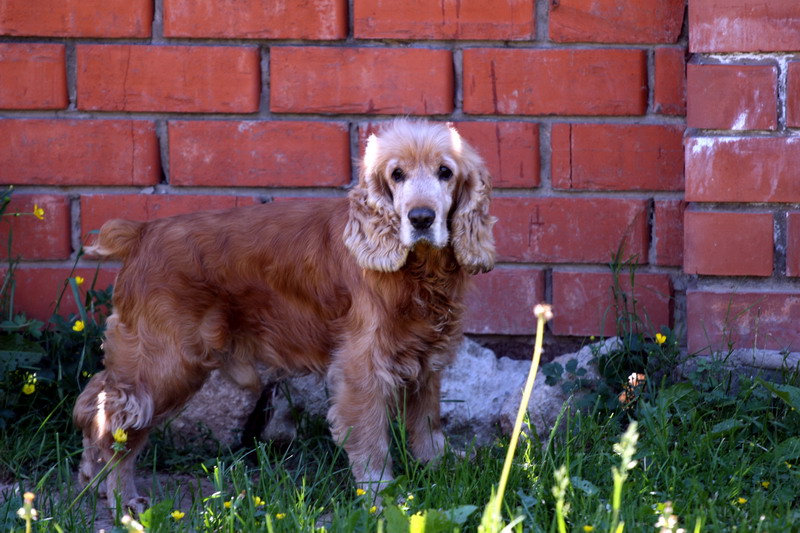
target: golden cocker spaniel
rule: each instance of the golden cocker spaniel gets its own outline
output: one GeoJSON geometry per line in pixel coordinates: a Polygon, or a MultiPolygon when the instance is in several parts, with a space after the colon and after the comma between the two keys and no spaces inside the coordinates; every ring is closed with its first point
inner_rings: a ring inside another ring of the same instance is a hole
{"type": "Polygon", "coordinates": [[[145,222],[112,220],[104,224],[93,250],[96,255],[123,260],[113,296],[114,313],[107,320],[104,369],[92,378],[74,406],[74,419],[85,435],[80,479],[89,483],[106,463],[112,467],[105,489],[109,504],[114,506],[116,490],[123,504],[139,510],[146,502],[137,495],[133,477],[135,459],[151,429],[182,407],[217,367],[242,387],[261,388],[255,366],[258,362],[292,373],[325,373],[332,398],[328,418],[334,438],[345,448],[357,483],[375,492],[392,477],[389,453],[389,416],[404,414],[412,451],[422,462],[433,459],[442,452],[444,439],[440,426],[440,372],[449,363],[462,336],[463,297],[471,274],[488,271],[494,266],[493,217],[489,214],[491,179],[481,159],[452,126],[404,119],[393,121],[368,140],[357,185],[346,198],[266,204],[229,211],[197,213],[145,222]],[[114,435],[119,430],[127,432],[126,454],[113,451],[114,435]]]}

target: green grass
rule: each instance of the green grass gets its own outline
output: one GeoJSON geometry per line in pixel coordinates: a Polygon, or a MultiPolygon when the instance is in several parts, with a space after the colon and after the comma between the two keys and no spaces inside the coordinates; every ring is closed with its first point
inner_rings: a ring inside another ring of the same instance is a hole
{"type": "MultiPolygon", "coordinates": [[[[613,468],[620,468],[621,458],[613,449],[632,419],[638,420],[639,440],[621,495],[619,518],[627,531],[655,530],[659,507],[670,501],[681,526],[688,531],[791,531],[800,527],[800,417],[793,408],[800,390],[788,385],[777,388],[757,380],[741,380],[735,394],[688,383],[661,388],[627,412],[564,413],[565,428],[544,443],[523,436],[509,478],[502,514],[507,520],[523,517],[512,531],[560,531],[556,508],[563,509],[565,531],[612,530],[613,468]],[[555,473],[563,466],[561,499],[559,506],[555,473]]],[[[460,509],[462,515],[473,509],[460,531],[477,531],[483,509],[499,479],[508,440],[501,440],[491,447],[469,450],[470,460],[449,452],[437,467],[419,465],[410,458],[402,441],[394,445],[397,481],[385,495],[383,511],[375,511],[370,501],[356,493],[342,452],[335,447],[322,424],[310,424],[304,436],[284,450],[264,442],[213,458],[183,453],[177,462],[171,449],[155,444],[140,462],[145,479],[150,479],[153,510],[141,520],[150,523],[149,531],[314,531],[322,527],[329,531],[395,531],[418,512],[428,517],[428,531],[454,531],[455,526],[434,510],[460,509]],[[186,514],[178,521],[169,515],[175,508],[186,514]],[[162,471],[169,464],[173,465],[174,479],[162,471]]],[[[80,448],[76,433],[58,422],[59,416],[34,427],[32,415],[0,433],[2,467],[6,476],[13,476],[23,491],[34,491],[39,518],[32,528],[36,531],[89,531],[111,520],[92,492],[70,509],[79,489],[73,480],[80,448]]],[[[0,531],[24,531],[24,523],[15,515],[23,503],[20,491],[8,490],[0,498],[0,531]]]]}

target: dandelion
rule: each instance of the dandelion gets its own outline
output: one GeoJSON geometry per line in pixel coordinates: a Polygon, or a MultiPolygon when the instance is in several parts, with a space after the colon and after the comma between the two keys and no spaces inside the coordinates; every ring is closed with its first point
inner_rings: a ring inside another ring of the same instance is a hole
{"type": "Polygon", "coordinates": [[[75,283],[79,286],[80,286],[84,283],[85,279],[84,278],[80,276],[77,276],[73,279],[75,279],[75,283]]]}
{"type": "Polygon", "coordinates": [[[662,345],[666,342],[667,338],[666,336],[660,333],[656,333],[655,337],[655,341],[658,345],[662,345]]]}
{"type": "Polygon", "coordinates": [[[72,326],[73,331],[80,332],[84,330],[85,329],[85,325],[83,321],[81,320],[77,320],[73,326],[73,328],[72,326]]]}
{"type": "Polygon", "coordinates": [[[113,434],[113,437],[115,442],[123,444],[127,442],[128,437],[127,433],[124,429],[120,428],[117,428],[113,434]]]}
{"type": "Polygon", "coordinates": [[[768,489],[771,483],[770,481],[763,481],[759,484],[765,489],[768,489]]]}
{"type": "Polygon", "coordinates": [[[748,500],[747,499],[743,497],[739,497],[737,500],[737,503],[741,505],[746,504],[748,500]]]}
{"type": "Polygon", "coordinates": [[[253,502],[256,507],[264,506],[265,504],[264,500],[257,496],[254,496],[253,498],[253,502]]]}
{"type": "Polygon", "coordinates": [[[175,520],[178,521],[185,517],[185,513],[181,511],[176,509],[171,513],[171,517],[175,520]]]}
{"type": "Polygon", "coordinates": [[[22,386],[22,393],[26,395],[30,395],[34,393],[35,391],[35,384],[30,382],[27,383],[22,386]]]}
{"type": "Polygon", "coordinates": [[[45,213],[44,209],[40,207],[36,204],[34,204],[33,211],[33,215],[40,220],[44,220],[44,217],[45,213]]]}
{"type": "Polygon", "coordinates": [[[373,505],[369,510],[370,515],[371,514],[375,514],[377,511],[377,506],[373,505]]]}
{"type": "Polygon", "coordinates": [[[584,525],[582,529],[585,533],[589,533],[593,531],[594,531],[594,526],[590,525],[584,525]]]}
{"type": "Polygon", "coordinates": [[[358,496],[362,496],[366,494],[366,492],[364,489],[360,488],[359,487],[356,491],[356,495],[358,496]]]}
{"type": "Polygon", "coordinates": [[[275,516],[275,517],[277,520],[281,520],[285,519],[286,515],[285,513],[277,513],[275,516]]]}

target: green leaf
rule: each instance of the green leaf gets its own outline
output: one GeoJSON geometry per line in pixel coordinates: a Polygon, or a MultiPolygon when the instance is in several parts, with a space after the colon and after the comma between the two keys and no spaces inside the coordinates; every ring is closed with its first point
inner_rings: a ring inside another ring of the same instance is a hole
{"type": "Polygon", "coordinates": [[[747,426],[747,424],[741,420],[733,418],[730,418],[714,425],[711,430],[711,436],[715,438],[719,437],[725,434],[734,432],[747,426]]]}
{"type": "Polygon", "coordinates": [[[800,388],[789,385],[771,383],[762,379],[758,379],[758,382],[769,390],[794,410],[800,410],[800,388]]]}
{"type": "Polygon", "coordinates": [[[151,529],[155,529],[159,526],[164,523],[166,519],[170,516],[173,504],[173,500],[165,500],[154,505],[142,513],[139,517],[139,522],[146,528],[151,529]]]}
{"type": "Polygon", "coordinates": [[[407,533],[409,530],[409,518],[402,509],[397,506],[390,506],[383,509],[383,516],[386,521],[386,533],[407,533]]]}
{"type": "Polygon", "coordinates": [[[456,525],[463,525],[478,508],[477,506],[471,505],[464,505],[445,511],[450,521],[456,525]]]}
{"type": "Polygon", "coordinates": [[[598,493],[599,489],[594,484],[587,480],[577,476],[570,477],[570,481],[573,487],[580,490],[588,496],[592,496],[598,493]]]}

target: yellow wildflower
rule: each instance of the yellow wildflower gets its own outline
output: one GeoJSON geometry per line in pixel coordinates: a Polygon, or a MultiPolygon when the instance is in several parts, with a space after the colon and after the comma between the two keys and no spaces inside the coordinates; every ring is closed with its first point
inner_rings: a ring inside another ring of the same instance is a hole
{"type": "Polygon", "coordinates": [[[230,501],[225,501],[223,505],[224,505],[225,508],[230,509],[232,506],[232,500],[228,500],[230,501]]]}
{"type": "Polygon", "coordinates": [[[256,496],[254,497],[253,498],[253,502],[256,507],[259,507],[264,505],[266,503],[260,497],[256,496]]]}
{"type": "Polygon", "coordinates": [[[83,277],[79,276],[75,276],[75,278],[74,278],[77,285],[80,286],[84,283],[85,279],[83,277]]]}
{"type": "Polygon", "coordinates": [[[666,342],[667,338],[666,336],[660,333],[656,333],[655,337],[655,341],[658,345],[662,345],[666,342]]]}
{"type": "Polygon", "coordinates": [[[114,441],[117,443],[123,444],[127,442],[128,436],[126,431],[121,428],[117,428],[113,434],[114,441]]]}
{"type": "Polygon", "coordinates": [[[279,520],[283,520],[286,516],[286,514],[284,513],[277,513],[275,516],[276,519],[279,520]]]}
{"type": "Polygon", "coordinates": [[[769,482],[771,481],[763,481],[759,484],[765,489],[768,489],[771,483],[769,482]]]}
{"type": "Polygon", "coordinates": [[[356,495],[358,496],[362,496],[367,493],[366,492],[364,489],[360,488],[359,487],[356,491],[356,495]]]}
{"type": "Polygon", "coordinates": [[[747,499],[743,497],[739,497],[737,500],[737,503],[741,505],[747,503],[748,500],[747,499]]]}
{"type": "Polygon", "coordinates": [[[26,395],[30,395],[34,393],[35,391],[35,384],[30,382],[27,383],[22,386],[22,393],[26,395]]]}
{"type": "Polygon", "coordinates": [[[80,332],[84,330],[85,329],[85,325],[83,321],[81,320],[77,320],[73,326],[73,331],[80,332]]]}
{"type": "Polygon", "coordinates": [[[45,213],[43,209],[36,204],[34,204],[33,211],[33,215],[37,218],[44,221],[44,217],[45,213]]]}
{"type": "Polygon", "coordinates": [[[171,517],[175,520],[178,521],[182,519],[185,515],[185,513],[181,511],[176,509],[171,513],[171,517]]]}
{"type": "Polygon", "coordinates": [[[412,500],[414,499],[414,495],[412,494],[408,494],[407,499],[408,500],[412,500]]]}
{"type": "Polygon", "coordinates": [[[372,514],[373,514],[377,512],[377,506],[373,506],[369,509],[369,513],[372,514]]]}
{"type": "Polygon", "coordinates": [[[595,528],[591,525],[584,525],[583,527],[583,531],[587,533],[589,533],[593,531],[594,529],[595,528]]]}

